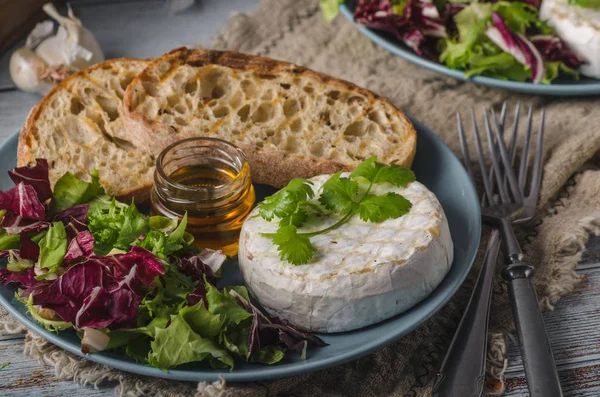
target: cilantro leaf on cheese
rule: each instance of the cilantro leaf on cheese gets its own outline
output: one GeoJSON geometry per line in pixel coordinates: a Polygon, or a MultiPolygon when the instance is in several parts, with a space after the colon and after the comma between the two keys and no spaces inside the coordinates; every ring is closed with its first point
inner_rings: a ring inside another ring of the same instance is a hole
{"type": "Polygon", "coordinates": [[[368,195],[359,205],[359,213],[361,220],[373,222],[382,222],[387,219],[393,218],[391,219],[397,218],[409,212],[409,211],[412,206],[411,202],[397,193],[389,192],[381,196],[368,195]]]}
{"type": "Polygon", "coordinates": [[[323,186],[323,191],[318,201],[327,209],[340,213],[346,212],[352,209],[355,202],[355,198],[358,192],[359,186],[357,182],[345,177],[341,177],[341,172],[338,172],[328,179],[323,186]]]}
{"type": "Polygon", "coordinates": [[[290,225],[281,227],[273,238],[273,243],[277,245],[280,252],[280,258],[293,264],[298,265],[307,263],[317,250],[312,244],[308,236],[302,234],[298,234],[296,226],[290,225]]]}
{"type": "Polygon", "coordinates": [[[287,186],[276,193],[266,198],[263,202],[259,204],[259,215],[269,222],[275,217],[284,218],[294,214],[301,205],[309,199],[314,197],[314,193],[311,187],[312,182],[304,179],[294,178],[287,186]]]}
{"type": "Polygon", "coordinates": [[[393,184],[394,186],[401,187],[405,186],[409,183],[415,181],[415,176],[412,170],[396,165],[397,164],[386,165],[376,162],[377,156],[372,156],[357,166],[357,167],[351,174],[351,178],[357,178],[361,177],[374,184],[385,182],[393,184]]]}
{"type": "Polygon", "coordinates": [[[411,203],[401,195],[393,192],[388,192],[382,195],[370,194],[372,187],[379,183],[388,183],[398,187],[403,187],[416,180],[412,170],[395,164],[387,165],[377,162],[377,156],[372,156],[358,165],[348,177],[343,177],[341,172],[334,173],[322,186],[317,202],[311,201],[315,194],[312,189],[312,182],[302,179],[294,179],[283,189],[271,196],[267,197],[263,203],[259,204],[259,215],[268,222],[279,217],[279,227],[275,233],[261,233],[265,237],[270,238],[280,251],[280,259],[296,265],[300,265],[308,263],[317,250],[310,241],[310,237],[329,232],[348,222],[351,217],[358,214],[361,220],[368,222],[382,222],[388,219],[397,218],[407,213],[412,207],[411,203]],[[322,216],[330,213],[339,217],[335,223],[321,230],[306,232],[297,231],[315,215],[322,216]]]}

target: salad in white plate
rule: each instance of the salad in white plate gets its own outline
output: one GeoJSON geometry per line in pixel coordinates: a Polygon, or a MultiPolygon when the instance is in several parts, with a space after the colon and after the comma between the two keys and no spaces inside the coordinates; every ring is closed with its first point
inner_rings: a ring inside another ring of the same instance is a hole
{"type": "Polygon", "coordinates": [[[580,67],[581,74],[600,79],[600,0],[544,0],[541,5],[540,14],[541,18],[547,21],[548,23],[571,49],[586,62],[580,67]]]}
{"type": "MultiPolygon", "coordinates": [[[[357,0],[353,18],[357,23],[373,29],[387,32],[395,36],[416,53],[422,57],[442,63],[450,68],[464,70],[466,77],[479,75],[520,82],[531,81],[535,83],[549,84],[561,75],[578,79],[580,66],[587,60],[570,48],[539,15],[540,0],[482,2],[467,0],[357,0]]],[[[321,0],[321,6],[326,20],[332,19],[337,13],[338,6],[345,0],[321,0]]]]}

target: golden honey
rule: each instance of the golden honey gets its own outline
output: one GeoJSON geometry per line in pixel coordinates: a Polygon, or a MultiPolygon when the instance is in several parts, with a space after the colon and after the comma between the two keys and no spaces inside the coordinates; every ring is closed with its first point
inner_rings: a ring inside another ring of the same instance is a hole
{"type": "Polygon", "coordinates": [[[181,218],[186,211],[188,216],[187,231],[195,237],[194,243],[198,246],[204,248],[220,249],[229,256],[237,254],[239,236],[242,224],[254,205],[255,195],[248,163],[243,152],[235,146],[225,141],[212,138],[192,138],[177,142],[165,149],[158,158],[155,174],[155,182],[151,195],[151,211],[153,215],[181,218]]]}

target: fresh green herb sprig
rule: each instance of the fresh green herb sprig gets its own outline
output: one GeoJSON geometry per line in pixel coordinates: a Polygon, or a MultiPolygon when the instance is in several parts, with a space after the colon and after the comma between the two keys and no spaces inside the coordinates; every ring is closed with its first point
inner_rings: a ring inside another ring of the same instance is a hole
{"type": "Polygon", "coordinates": [[[323,184],[321,193],[318,199],[318,204],[311,200],[315,197],[311,181],[300,179],[294,179],[284,188],[273,195],[266,198],[259,206],[259,216],[268,221],[279,218],[279,227],[276,233],[263,233],[262,235],[271,239],[278,248],[281,259],[296,265],[307,264],[317,251],[310,241],[311,237],[331,231],[349,221],[357,213],[362,221],[379,223],[389,219],[395,219],[407,213],[412,205],[406,198],[392,191],[381,195],[370,194],[373,186],[379,183],[388,183],[398,187],[402,187],[415,180],[415,175],[411,170],[394,164],[386,165],[377,162],[377,157],[373,156],[363,162],[347,177],[342,177],[340,172],[333,175],[323,184]],[[312,216],[330,214],[341,217],[335,224],[321,230],[301,233],[297,230],[312,216]]]}

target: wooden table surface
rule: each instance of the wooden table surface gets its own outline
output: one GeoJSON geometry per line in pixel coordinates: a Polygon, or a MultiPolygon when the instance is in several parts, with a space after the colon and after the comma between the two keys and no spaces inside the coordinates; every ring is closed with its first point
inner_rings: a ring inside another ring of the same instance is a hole
{"type": "MultiPolygon", "coordinates": [[[[178,46],[207,43],[234,11],[249,12],[255,8],[260,0],[199,0],[194,7],[176,15],[169,15],[162,0],[80,0],[72,1],[73,9],[84,25],[94,33],[101,45],[107,58],[126,56],[143,58],[156,56],[178,46]]],[[[579,273],[587,276],[589,282],[579,290],[563,298],[556,306],[555,310],[544,314],[545,319],[566,396],[600,396],[600,238],[592,238],[577,269],[579,273]]],[[[71,382],[59,381],[53,376],[53,371],[22,354],[24,335],[0,336],[0,364],[9,362],[7,366],[0,370],[0,396],[65,396],[71,394],[82,396],[111,396],[114,390],[109,387],[97,389],[79,386],[71,382]]],[[[0,142],[19,130],[29,110],[40,100],[40,96],[15,90],[7,72],[11,50],[0,56],[0,142]]],[[[512,346],[510,353],[509,367],[506,374],[508,389],[506,396],[515,397],[528,395],[518,347],[512,346]]]]}

